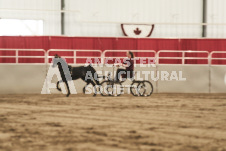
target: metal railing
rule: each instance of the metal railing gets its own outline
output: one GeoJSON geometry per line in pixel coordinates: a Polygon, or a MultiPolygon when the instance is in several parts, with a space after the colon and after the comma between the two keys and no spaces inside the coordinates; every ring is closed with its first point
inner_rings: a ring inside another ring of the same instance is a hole
{"type": "Polygon", "coordinates": [[[216,66],[216,64],[219,65],[226,65],[226,55],[226,51],[212,51],[209,55],[209,65],[213,65],[213,61],[221,61],[219,62],[224,61],[225,61],[225,63],[224,64],[220,63],[222,64],[214,63],[216,66]],[[219,57],[215,57],[213,56],[217,54],[225,54],[225,56],[219,57]]]}
{"type": "MultiPolygon", "coordinates": [[[[61,51],[63,54],[72,53],[69,55],[63,55],[60,57],[67,59],[71,59],[73,60],[73,64],[82,64],[77,60],[80,59],[88,59],[86,58],[95,59],[100,59],[100,63],[104,65],[104,60],[107,58],[126,58],[126,54],[125,54],[128,50],[110,50],[106,50],[102,52],[101,50],[81,50],[59,49],[51,49],[46,52],[45,50],[41,49],[0,49],[0,60],[0,64],[24,64],[22,63],[29,64],[27,63],[34,64],[41,64],[50,63],[50,59],[52,59],[56,53],[60,53],[61,51]],[[24,62],[20,60],[23,59],[43,59],[43,62],[42,60],[36,63],[32,63],[32,61],[24,62]],[[5,62],[1,60],[2,59],[13,59],[11,58],[16,59],[10,63],[5,62]],[[32,53],[33,52],[42,52],[37,55],[31,55],[32,53]],[[84,53],[84,52],[89,54],[87,55],[78,55],[78,53],[84,53]],[[119,56],[118,54],[116,55],[113,54],[118,52],[124,55],[119,56]],[[26,52],[31,54],[27,55],[26,56],[26,52]],[[108,53],[114,53],[109,55],[108,53]]],[[[163,60],[179,60],[182,62],[180,63],[175,63],[177,64],[193,64],[191,63],[185,61],[190,60],[204,60],[207,62],[201,64],[206,64],[213,65],[213,60],[214,61],[225,61],[225,63],[214,63],[214,64],[221,65],[226,65],[226,51],[213,51],[209,53],[208,51],[204,51],[186,50],[187,51],[179,50],[159,50],[156,54],[156,51],[152,50],[130,50],[129,51],[139,54],[134,57],[136,57],[136,59],[147,58],[155,59],[156,60],[155,64],[165,64],[160,62],[163,60]],[[140,52],[144,56],[139,56],[140,52]]],[[[200,64],[195,62],[194,64],[200,64]]]]}
{"type": "MultiPolygon", "coordinates": [[[[45,65],[46,61],[46,54],[45,50],[41,49],[0,49],[0,59],[7,58],[15,59],[15,63],[12,64],[22,64],[18,61],[21,59],[33,59],[37,58],[45,60],[44,61],[40,63],[39,62],[35,63],[29,62],[24,62],[22,63],[38,64],[42,64],[44,63],[45,65]],[[18,54],[21,52],[25,53],[30,52],[40,52],[44,54],[42,55],[22,55],[18,54]],[[3,55],[1,54],[5,52],[14,52],[14,55],[3,55]]],[[[4,64],[6,63],[2,62],[0,63],[4,63],[4,64]]]]}
{"type": "Polygon", "coordinates": [[[179,50],[161,50],[157,52],[157,57],[156,55],[157,60],[157,64],[161,64],[160,61],[161,60],[181,60],[181,63],[176,63],[179,64],[189,64],[191,63],[186,63],[186,60],[205,60],[208,62],[205,64],[208,64],[209,58],[209,52],[207,51],[199,51],[185,50],[187,51],[179,50]],[[162,56],[160,55],[164,53],[168,53],[180,55],[179,57],[173,57],[171,56],[169,57],[162,56]],[[190,54],[191,56],[191,54],[196,55],[203,54],[208,56],[204,57],[187,57],[186,54],[190,54]]]}
{"type": "Polygon", "coordinates": [[[101,60],[102,56],[102,51],[100,50],[83,50],[75,49],[77,50],[63,49],[51,49],[47,51],[47,63],[51,63],[49,61],[49,59],[53,58],[55,54],[61,52],[65,53],[68,52],[72,52],[73,54],[74,55],[66,56],[62,56],[60,57],[67,59],[71,59],[69,58],[73,59],[73,64],[77,64],[77,59],[86,59],[88,58],[93,59],[97,58],[96,59],[100,58],[101,60]],[[85,56],[78,56],[77,53],[79,52],[83,52],[98,53],[98,54],[94,56],[95,55],[85,56]],[[52,55],[50,55],[50,53],[54,53],[52,52],[56,52],[52,55]]]}
{"type": "Polygon", "coordinates": [[[140,56],[135,56],[136,59],[140,58],[141,59],[146,59],[148,58],[156,60],[156,51],[152,50],[104,50],[106,51],[103,51],[102,63],[104,63],[104,60],[108,58],[116,58],[114,59],[118,58],[119,59],[124,58],[122,59],[126,58],[126,53],[129,51],[133,52],[134,53],[145,53],[149,55],[149,56],[142,57],[140,56]],[[125,55],[121,56],[107,56],[107,53],[121,53],[121,52],[125,53],[125,55]]]}

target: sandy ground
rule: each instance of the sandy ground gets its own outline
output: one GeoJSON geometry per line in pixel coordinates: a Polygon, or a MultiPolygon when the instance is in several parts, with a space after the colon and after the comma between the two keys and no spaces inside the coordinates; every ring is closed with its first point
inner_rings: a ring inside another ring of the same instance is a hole
{"type": "Polygon", "coordinates": [[[103,97],[99,96],[95,97],[82,95],[72,95],[68,98],[63,95],[52,95],[0,95],[0,150],[13,150],[17,151],[24,150],[38,150],[42,151],[46,150],[51,151],[64,150],[66,151],[79,150],[83,151],[88,150],[101,150],[105,151],[122,150],[136,150],[159,151],[163,150],[190,151],[196,150],[211,151],[226,151],[226,94],[158,94],[154,94],[150,97],[145,98],[141,97],[134,97],[129,95],[125,95],[118,97],[103,97]]]}

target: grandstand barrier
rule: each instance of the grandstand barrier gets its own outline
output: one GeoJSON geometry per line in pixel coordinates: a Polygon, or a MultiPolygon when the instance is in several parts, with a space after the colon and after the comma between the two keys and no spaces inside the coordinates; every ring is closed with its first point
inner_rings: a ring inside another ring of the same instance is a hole
{"type": "Polygon", "coordinates": [[[1,86],[0,87],[0,94],[14,94],[21,93],[19,94],[28,93],[40,93],[40,87],[42,87],[46,74],[46,52],[42,49],[0,49],[0,71],[1,75],[0,82],[1,86]]]}
{"type": "Polygon", "coordinates": [[[158,88],[157,92],[160,93],[209,93],[209,66],[207,65],[163,65],[159,64],[158,66],[157,64],[157,70],[160,72],[165,72],[169,73],[168,79],[167,80],[161,79],[157,81],[157,88],[158,88]]]}
{"type": "Polygon", "coordinates": [[[207,51],[194,51],[190,50],[186,51],[178,50],[160,50],[157,54],[157,71],[162,72],[168,72],[169,76],[168,80],[165,80],[161,79],[157,81],[157,92],[160,93],[209,93],[209,54],[207,51]],[[172,77],[174,76],[174,73],[176,77],[172,77]]]}
{"type": "MultiPolygon", "coordinates": [[[[148,79],[153,83],[154,89],[154,93],[225,93],[226,91],[225,79],[226,67],[226,51],[214,51],[210,53],[206,51],[201,51],[161,50],[156,53],[154,50],[130,50],[135,53],[136,58],[149,58],[156,61],[150,66],[142,66],[139,61],[136,61],[135,68],[135,72],[149,71],[155,74],[153,77],[149,74],[148,79]],[[177,74],[178,78],[186,78],[186,80],[177,81],[175,77],[173,80],[161,80],[161,76],[157,82],[155,78],[157,75],[158,70],[161,75],[161,71],[167,72],[171,74],[174,70],[177,74]],[[182,71],[182,75],[180,75],[179,71],[182,71]]],[[[0,49],[0,67],[1,75],[0,84],[1,82],[0,93],[3,94],[30,93],[39,93],[40,95],[49,66],[53,57],[57,53],[67,60],[70,65],[74,66],[85,65],[87,57],[93,60],[97,59],[98,61],[94,67],[100,74],[106,75],[110,71],[117,70],[112,67],[104,65],[106,58],[113,58],[112,62],[106,62],[110,64],[113,64],[116,58],[121,59],[125,58],[127,50],[107,50],[103,52],[99,50],[79,50],[57,49],[52,49],[46,52],[44,50],[8,49],[0,49]]],[[[85,83],[81,80],[74,81],[77,92],[81,93],[85,83]]],[[[56,90],[52,89],[51,93],[61,93],[56,90]]],[[[53,77],[52,83],[57,81],[56,77],[53,77]]],[[[141,74],[141,78],[144,78],[145,74],[141,74]]],[[[129,84],[127,80],[124,84],[129,84]]],[[[145,65],[148,65],[147,61],[145,65]]]]}
{"type": "Polygon", "coordinates": [[[210,74],[210,92],[213,93],[226,93],[226,76],[226,51],[212,51],[209,56],[210,74]]]}
{"type": "Polygon", "coordinates": [[[41,93],[41,89],[45,80],[46,74],[46,65],[30,64],[1,64],[0,67],[1,76],[0,81],[1,84],[0,89],[0,94],[25,94],[29,93],[30,94],[35,93],[39,94],[41,93]]]}

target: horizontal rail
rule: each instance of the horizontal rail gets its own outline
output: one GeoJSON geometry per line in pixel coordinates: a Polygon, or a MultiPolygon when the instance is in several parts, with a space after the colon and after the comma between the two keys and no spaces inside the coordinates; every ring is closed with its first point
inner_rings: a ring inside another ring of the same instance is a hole
{"type": "Polygon", "coordinates": [[[7,48],[0,48],[0,50],[5,51],[3,50],[10,51],[8,50],[16,51],[14,50],[25,51],[40,51],[47,52],[43,49],[20,49],[22,48],[18,49],[17,48],[15,49],[9,48],[11,49],[7,48]]]}
{"type": "Polygon", "coordinates": [[[85,52],[90,51],[94,51],[103,52],[101,50],[89,49],[50,49],[46,52],[57,51],[78,51],[85,52]]]}
{"type": "Polygon", "coordinates": [[[16,59],[15,62],[17,64],[19,63],[19,59],[24,58],[24,59],[29,58],[31,59],[38,58],[44,59],[44,62],[40,63],[30,63],[33,64],[41,64],[45,63],[44,64],[46,63],[46,59],[47,55],[45,50],[41,49],[0,49],[0,52],[15,52],[15,54],[8,56],[4,56],[0,55],[0,59],[3,58],[14,58],[16,59]],[[26,55],[28,56],[19,55],[19,52],[41,52],[44,54],[42,55],[26,55]]]}
{"type": "Polygon", "coordinates": [[[212,61],[215,60],[225,60],[226,62],[226,51],[212,51],[211,53],[210,51],[209,58],[209,64],[212,65],[212,61]],[[220,57],[222,58],[217,57],[213,57],[214,54],[225,54],[225,57],[220,57]]]}
{"type": "MultiPolygon", "coordinates": [[[[187,59],[195,59],[193,60],[202,59],[209,59],[205,57],[184,57],[185,61],[187,59]]],[[[157,57],[160,59],[182,59],[182,57],[157,57]]]]}
{"type": "Polygon", "coordinates": [[[102,51],[100,50],[96,50],[80,49],[51,49],[47,51],[47,61],[45,62],[49,63],[49,58],[51,58],[55,55],[49,55],[49,53],[54,52],[73,52],[73,56],[66,56],[68,57],[62,56],[62,57],[75,59],[73,61],[74,65],[75,64],[77,63],[77,59],[88,58],[102,58],[102,51]],[[77,56],[77,52],[93,52],[91,53],[95,52],[99,53],[99,56],[77,56]]]}
{"type": "Polygon", "coordinates": [[[134,53],[138,52],[141,53],[149,53],[153,55],[154,56],[148,56],[150,57],[146,56],[148,57],[143,57],[135,56],[135,59],[138,58],[142,59],[140,58],[147,58],[145,59],[150,58],[155,58],[156,56],[156,51],[152,50],[106,50],[103,52],[103,56],[102,63],[104,63],[104,59],[109,58],[122,58],[120,59],[125,58],[127,57],[125,56],[120,56],[122,57],[116,56],[107,56],[106,58],[106,53],[112,53],[123,52],[127,53],[126,52],[130,51],[134,53]]]}
{"type": "Polygon", "coordinates": [[[103,56],[106,56],[106,53],[111,52],[129,52],[127,51],[136,52],[141,52],[148,53],[152,53],[156,54],[156,51],[154,50],[106,50],[104,51],[103,52],[103,56]]]}
{"type": "Polygon", "coordinates": [[[207,64],[209,63],[209,52],[207,51],[201,51],[189,50],[183,51],[185,50],[161,50],[157,52],[157,57],[156,55],[157,60],[157,64],[160,64],[160,60],[166,59],[175,60],[182,60],[182,63],[180,64],[185,64],[185,60],[207,60],[208,63],[207,64]],[[183,56],[179,57],[163,57],[159,56],[162,54],[160,53],[177,53],[177,54],[179,53],[183,56]],[[197,55],[200,54],[205,54],[208,56],[204,57],[186,57],[186,54],[190,54],[192,53],[197,55]]]}
{"type": "MultiPolygon", "coordinates": [[[[60,56],[63,58],[73,58],[75,57],[69,56],[60,56]]],[[[80,57],[81,56],[75,58],[89,58],[86,56],[82,56],[80,57]]],[[[101,57],[89,57],[92,58],[103,58],[101,57]]],[[[53,58],[53,56],[48,56],[48,58],[53,58]]]]}
{"type": "Polygon", "coordinates": [[[39,12],[37,11],[44,12],[59,12],[57,13],[62,12],[60,13],[69,12],[80,13],[80,11],[78,10],[60,10],[46,9],[20,9],[16,8],[18,9],[14,8],[13,9],[11,8],[1,8],[0,11],[32,11],[39,12]]]}
{"type": "MultiPolygon", "coordinates": [[[[101,63],[103,64],[105,59],[114,58],[118,58],[122,59],[126,58],[126,55],[120,56],[114,56],[114,54],[111,56],[106,56],[108,52],[109,53],[117,53],[117,52],[121,53],[130,51],[136,53],[138,52],[143,54],[141,56],[137,55],[134,59],[148,59],[146,58],[154,59],[156,60],[156,64],[161,64],[159,60],[182,60],[182,63],[178,63],[181,64],[186,64],[184,60],[206,60],[209,62],[206,64],[212,65],[213,61],[219,60],[220,61],[224,60],[226,61],[226,51],[213,51],[209,53],[208,51],[204,51],[186,50],[187,51],[181,50],[160,50],[157,52],[153,50],[106,50],[102,52],[101,50],[95,50],[65,49],[51,49],[46,52],[45,50],[41,49],[0,49],[0,59],[10,58],[14,58],[16,59],[15,63],[7,63],[10,64],[22,64],[25,62],[19,62],[19,59],[26,59],[28,58],[33,59],[37,58],[44,59],[43,63],[49,63],[49,59],[54,58],[52,57],[56,54],[51,54],[49,53],[56,52],[63,52],[61,53],[73,52],[73,54],[71,55],[63,55],[60,57],[70,59],[74,59],[74,64],[81,64],[80,62],[76,63],[77,59],[84,59],[88,58],[93,59],[101,59],[101,63]],[[30,56],[30,55],[26,56],[26,51],[29,52],[42,52],[43,54],[44,55],[39,54],[30,56]],[[86,56],[85,56],[81,54],[81,56],[76,54],[78,52],[91,52],[95,54],[91,55],[93,54],[86,56]],[[173,57],[167,56],[161,56],[165,54],[163,53],[170,53],[180,55],[179,57],[177,56],[173,57]],[[14,54],[2,55],[1,52],[8,52],[6,51],[13,52],[14,52],[14,54]],[[186,54],[191,54],[198,55],[197,56],[197,57],[190,56],[192,57],[186,57],[186,54]],[[217,54],[225,54],[223,57],[223,55],[214,57],[217,54]],[[202,57],[198,56],[200,54],[205,55],[207,56],[202,57]],[[20,54],[20,52],[25,52],[25,54],[20,54]],[[146,57],[143,56],[146,55],[146,57]]],[[[33,64],[37,64],[35,63],[30,63],[33,64]]],[[[39,64],[41,63],[36,63],[39,64]]]]}
{"type": "MultiPolygon", "coordinates": [[[[44,56],[17,56],[19,58],[47,58],[44,56]]],[[[4,56],[0,56],[0,58],[16,58],[16,56],[4,56]]]]}
{"type": "Polygon", "coordinates": [[[226,23],[219,23],[221,22],[217,23],[190,23],[186,22],[188,23],[184,22],[186,23],[180,22],[177,23],[173,22],[175,23],[171,22],[138,22],[140,23],[134,22],[124,22],[108,21],[94,21],[82,20],[78,22],[87,23],[92,23],[107,24],[138,24],[153,25],[151,24],[160,25],[200,25],[198,26],[205,25],[226,25],[226,23]]]}

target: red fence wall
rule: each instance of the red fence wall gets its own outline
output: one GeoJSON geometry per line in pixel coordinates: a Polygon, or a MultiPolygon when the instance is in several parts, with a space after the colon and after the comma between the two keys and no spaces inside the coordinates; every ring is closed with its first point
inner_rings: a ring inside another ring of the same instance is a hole
{"type": "Polygon", "coordinates": [[[46,50],[53,49],[85,49],[108,50],[108,49],[113,50],[155,50],[156,52],[159,50],[205,50],[210,52],[213,51],[226,51],[226,39],[177,39],[143,38],[138,39],[132,38],[120,38],[108,37],[110,38],[102,37],[70,37],[48,36],[0,36],[0,49],[5,48],[31,49],[42,49],[46,50]]]}
{"type": "Polygon", "coordinates": [[[104,50],[111,49],[115,50],[119,49],[148,50],[157,50],[155,51],[162,50],[196,50],[219,51],[226,51],[226,39],[161,39],[151,38],[145,39],[139,38],[141,39],[127,38],[116,38],[84,37],[68,37],[46,36],[33,36],[35,37],[27,36],[0,36],[0,48],[10,48],[43,49],[47,50],[50,49],[95,49],[104,50]]]}

